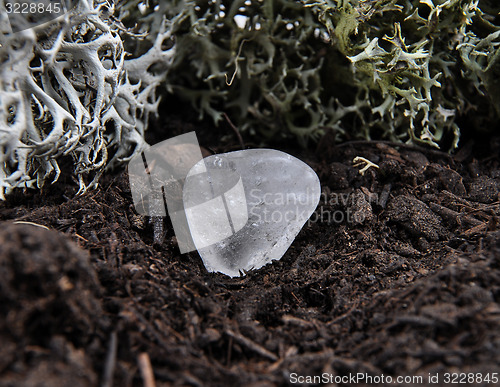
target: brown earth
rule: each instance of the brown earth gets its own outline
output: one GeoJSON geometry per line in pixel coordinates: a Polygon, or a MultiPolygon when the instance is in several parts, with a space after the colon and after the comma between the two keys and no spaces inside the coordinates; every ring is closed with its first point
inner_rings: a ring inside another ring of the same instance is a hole
{"type": "MultiPolygon", "coordinates": [[[[98,190],[75,198],[75,186],[64,180],[39,192],[14,193],[0,208],[0,386],[160,386],[179,385],[208,386],[235,385],[258,386],[289,385],[300,376],[314,375],[349,376],[360,373],[372,376],[423,376],[413,385],[429,385],[428,375],[439,375],[439,385],[444,385],[446,373],[474,373],[473,385],[495,386],[493,373],[500,372],[500,139],[480,144],[467,143],[456,155],[381,142],[353,142],[334,147],[326,137],[313,152],[275,145],[307,162],[319,174],[324,192],[317,211],[281,260],[234,280],[221,274],[207,273],[197,253],[179,255],[173,231],[166,220],[164,243],[154,245],[152,224],[134,211],[125,171],[106,176],[98,190]],[[377,163],[362,176],[351,162],[358,155],[377,163]]],[[[236,140],[228,126],[225,142],[219,142],[219,132],[199,133],[200,143],[209,151],[223,152],[235,148],[236,140]]],[[[346,379],[336,385],[355,385],[346,379]]],[[[177,131],[193,130],[189,125],[177,131]]]]}

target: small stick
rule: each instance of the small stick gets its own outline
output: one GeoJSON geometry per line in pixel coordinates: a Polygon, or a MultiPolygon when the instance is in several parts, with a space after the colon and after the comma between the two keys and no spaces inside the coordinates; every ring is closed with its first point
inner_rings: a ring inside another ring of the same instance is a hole
{"type": "Polygon", "coordinates": [[[105,369],[103,377],[102,387],[111,387],[113,384],[113,379],[114,371],[116,363],[117,347],[118,346],[117,339],[117,335],[116,331],[113,331],[110,336],[109,348],[107,353],[105,365],[105,369]]]}
{"type": "Polygon", "coordinates": [[[294,298],[297,302],[299,304],[300,304],[300,300],[298,298],[294,293],[293,290],[291,293],[294,298]]]}
{"type": "Polygon", "coordinates": [[[232,85],[236,75],[239,70],[239,62],[242,49],[245,42],[250,41],[247,39],[243,39],[240,45],[235,61],[235,69],[230,81],[228,81],[228,76],[226,72],[225,77],[227,87],[232,85]]]}
{"type": "Polygon", "coordinates": [[[236,134],[237,136],[242,149],[243,151],[244,149],[244,143],[241,135],[239,131],[235,125],[232,122],[226,113],[223,113],[223,115],[227,121],[228,123],[236,134]]]}
{"type": "Polygon", "coordinates": [[[227,362],[226,366],[229,367],[231,359],[232,351],[233,342],[233,338],[231,336],[229,337],[228,348],[227,362]]]}
{"type": "Polygon", "coordinates": [[[276,355],[260,345],[238,333],[232,331],[228,329],[225,332],[229,337],[234,339],[237,343],[251,350],[265,358],[266,358],[272,361],[276,361],[279,359],[276,355]]]}
{"type": "Polygon", "coordinates": [[[44,228],[42,229],[50,230],[47,226],[41,225],[33,222],[27,221],[14,221],[13,224],[24,224],[31,225],[37,227],[44,228]]]}
{"type": "Polygon", "coordinates": [[[85,241],[86,242],[90,242],[88,240],[76,233],[74,235],[79,238],[85,241]]]}
{"type": "Polygon", "coordinates": [[[138,359],[139,367],[143,380],[144,383],[144,387],[155,387],[155,382],[153,370],[151,364],[149,355],[147,353],[143,352],[143,353],[139,354],[138,359]]]}
{"type": "Polygon", "coordinates": [[[285,323],[287,323],[300,326],[304,328],[314,327],[314,325],[312,322],[308,321],[289,315],[284,315],[281,320],[285,323]]]}

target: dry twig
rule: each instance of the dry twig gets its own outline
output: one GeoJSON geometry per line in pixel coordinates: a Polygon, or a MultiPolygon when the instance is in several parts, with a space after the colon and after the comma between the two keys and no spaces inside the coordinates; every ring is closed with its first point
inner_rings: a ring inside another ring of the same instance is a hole
{"type": "Polygon", "coordinates": [[[276,361],[279,359],[276,355],[260,345],[238,333],[232,331],[228,329],[225,332],[229,337],[233,339],[239,344],[251,350],[265,358],[266,358],[272,361],[276,361]]]}
{"type": "Polygon", "coordinates": [[[113,378],[116,362],[117,348],[118,344],[117,339],[117,335],[116,331],[113,331],[110,336],[109,348],[107,353],[104,371],[103,379],[102,383],[102,387],[109,387],[113,386],[113,378]]]}
{"type": "Polygon", "coordinates": [[[139,354],[138,359],[139,368],[143,379],[144,385],[144,387],[155,387],[155,382],[153,370],[151,365],[150,358],[148,354],[143,352],[143,353],[139,354]]]}

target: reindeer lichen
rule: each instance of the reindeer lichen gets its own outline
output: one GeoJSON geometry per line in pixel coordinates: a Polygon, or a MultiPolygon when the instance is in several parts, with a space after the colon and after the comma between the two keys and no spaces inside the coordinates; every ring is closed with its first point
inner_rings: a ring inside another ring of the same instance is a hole
{"type": "Polygon", "coordinates": [[[149,51],[138,57],[127,59],[120,33],[125,33],[120,23],[112,17],[114,9],[108,1],[80,0],[74,9],[51,22],[14,33],[9,30],[5,18],[1,22],[0,45],[0,199],[16,187],[40,187],[48,180],[56,181],[60,174],[59,160],[66,156],[71,157],[73,168],[72,174],[79,184],[79,192],[83,193],[87,188],[96,186],[103,170],[129,158],[145,146],[144,133],[150,114],[156,114],[158,101],[155,90],[163,79],[175,49],[163,50],[160,44],[171,35],[164,22],[157,28],[157,41],[149,51]],[[147,70],[158,61],[164,65],[158,74],[150,74],[147,70]]]}
{"type": "Polygon", "coordinates": [[[95,185],[104,170],[128,159],[145,146],[144,135],[151,114],[156,114],[160,92],[188,100],[201,117],[209,116],[218,124],[227,116],[242,132],[262,142],[291,137],[303,144],[319,140],[327,131],[338,141],[349,139],[384,139],[426,144],[448,150],[456,148],[460,137],[460,126],[471,112],[480,111],[488,122],[496,122],[500,113],[500,46],[499,3],[491,0],[172,0],[79,0],[76,8],[51,23],[14,33],[9,32],[5,14],[0,12],[0,198],[16,187],[42,186],[44,182],[57,179],[60,173],[60,159],[71,156],[74,175],[81,192],[95,185]]]}

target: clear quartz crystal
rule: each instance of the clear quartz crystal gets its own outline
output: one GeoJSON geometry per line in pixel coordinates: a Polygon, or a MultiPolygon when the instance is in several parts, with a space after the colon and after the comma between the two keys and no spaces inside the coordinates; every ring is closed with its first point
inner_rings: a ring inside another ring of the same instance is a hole
{"type": "Polygon", "coordinates": [[[264,149],[238,151],[211,156],[202,160],[191,169],[185,182],[183,192],[184,206],[193,241],[208,271],[223,273],[233,277],[252,269],[257,269],[283,256],[305,223],[316,209],[320,195],[320,183],[317,175],[308,165],[294,157],[280,151],[264,149]]]}

